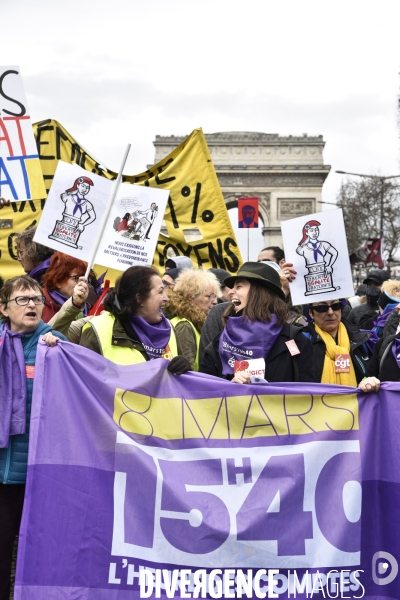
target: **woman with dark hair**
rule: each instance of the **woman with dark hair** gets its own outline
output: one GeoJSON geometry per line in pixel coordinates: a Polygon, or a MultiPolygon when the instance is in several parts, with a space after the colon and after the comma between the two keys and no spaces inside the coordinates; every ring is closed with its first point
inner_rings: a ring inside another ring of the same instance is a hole
{"type": "Polygon", "coordinates": [[[87,283],[84,277],[87,267],[87,263],[63,253],[55,252],[50,260],[50,264],[43,281],[44,285],[43,293],[45,298],[45,306],[43,312],[43,320],[48,323],[60,309],[66,304],[64,308],[70,317],[70,321],[76,318],[81,312],[86,316],[89,308],[85,303],[89,292],[87,283]]]}
{"type": "Polygon", "coordinates": [[[100,315],[91,319],[83,328],[80,344],[104,356],[117,364],[126,365],[138,364],[156,358],[166,358],[171,360],[168,370],[173,373],[181,374],[191,369],[190,363],[184,356],[180,356],[180,350],[174,329],[164,315],[161,310],[168,300],[164,292],[164,286],[157,272],[151,267],[134,266],[127,269],[117,281],[116,286],[106,297],[104,304],[106,310],[100,315]]]}
{"type": "Polygon", "coordinates": [[[37,347],[39,340],[43,339],[48,346],[54,346],[59,339],[67,339],[41,320],[44,300],[41,288],[37,281],[25,275],[8,279],[0,291],[0,314],[2,323],[0,327],[0,395],[1,399],[0,426],[0,600],[8,600],[10,593],[10,579],[14,539],[18,533],[21,519],[27,470],[31,405],[34,379],[37,347]]]}
{"type": "Polygon", "coordinates": [[[286,323],[288,311],[278,272],[271,267],[262,263],[248,262],[243,264],[236,276],[225,278],[225,285],[231,288],[229,295],[232,303],[225,312],[223,318],[225,325],[223,332],[206,347],[200,368],[200,372],[218,376],[239,383],[249,383],[252,372],[264,371],[265,380],[272,382],[315,381],[312,366],[312,351],[310,343],[302,334],[300,328],[286,323]]]}
{"type": "Polygon", "coordinates": [[[127,231],[131,228],[130,227],[128,224],[129,219],[131,219],[131,214],[127,212],[124,216],[120,222],[117,227],[117,231],[119,232],[123,231],[127,231]]]}
{"type": "Polygon", "coordinates": [[[320,301],[310,304],[309,311],[312,322],[303,330],[305,335],[310,339],[313,351],[313,363],[316,380],[322,383],[344,385],[356,387],[365,376],[369,362],[370,354],[367,345],[368,339],[372,335],[368,332],[361,332],[354,325],[342,318],[343,302],[338,299],[324,301],[320,301]]]}

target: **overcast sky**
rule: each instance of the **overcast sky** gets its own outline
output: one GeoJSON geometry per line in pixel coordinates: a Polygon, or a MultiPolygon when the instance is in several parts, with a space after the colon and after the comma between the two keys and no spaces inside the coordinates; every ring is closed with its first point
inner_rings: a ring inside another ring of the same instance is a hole
{"type": "Polygon", "coordinates": [[[369,1],[365,0],[273,0],[78,0],[14,0],[1,5],[1,65],[20,65],[33,121],[51,118],[58,120],[83,146],[110,168],[117,170],[127,143],[133,144],[125,173],[140,173],[154,158],[155,135],[186,135],[199,126],[207,133],[226,131],[254,131],[284,135],[322,135],[326,143],[323,160],[333,168],[324,187],[323,201],[334,202],[341,179],[334,169],[390,175],[399,173],[399,134],[396,125],[396,104],[399,87],[400,55],[400,0],[369,1]]]}

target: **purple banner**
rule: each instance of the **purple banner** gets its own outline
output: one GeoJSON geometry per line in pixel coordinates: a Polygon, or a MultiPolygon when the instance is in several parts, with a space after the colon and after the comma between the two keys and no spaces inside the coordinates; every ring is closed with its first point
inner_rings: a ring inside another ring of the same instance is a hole
{"type": "Polygon", "coordinates": [[[118,366],[83,348],[63,342],[51,349],[40,343],[36,365],[27,485],[19,545],[15,600],[70,599],[121,600],[130,598],[311,598],[400,598],[398,567],[400,531],[400,385],[386,383],[378,394],[363,395],[353,388],[312,384],[241,385],[196,373],[175,376],[166,371],[167,360],[159,359],[131,367],[118,366]]]}

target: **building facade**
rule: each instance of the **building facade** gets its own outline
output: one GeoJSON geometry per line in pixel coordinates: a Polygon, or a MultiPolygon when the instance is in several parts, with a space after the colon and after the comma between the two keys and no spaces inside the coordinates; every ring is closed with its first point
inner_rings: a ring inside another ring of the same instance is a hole
{"type": "MultiPolygon", "coordinates": [[[[223,132],[205,135],[224,198],[228,209],[237,206],[238,197],[259,197],[259,214],[264,224],[263,233],[265,246],[282,244],[280,225],[281,221],[320,211],[321,205],[322,186],[330,171],[330,166],[324,165],[323,158],[324,141],[322,136],[281,136],[274,134],[251,132],[223,132]]],[[[155,149],[155,164],[159,162],[184,140],[186,136],[163,136],[157,135],[154,143],[155,149]]]]}

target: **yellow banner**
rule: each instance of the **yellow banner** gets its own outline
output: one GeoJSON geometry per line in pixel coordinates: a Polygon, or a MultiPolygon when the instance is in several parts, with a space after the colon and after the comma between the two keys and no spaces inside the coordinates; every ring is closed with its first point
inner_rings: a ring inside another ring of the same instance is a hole
{"type": "MultiPolygon", "coordinates": [[[[204,135],[201,129],[196,129],[182,144],[154,167],[136,176],[123,176],[123,182],[171,190],[165,215],[165,224],[169,235],[160,235],[153,263],[163,273],[166,258],[170,253],[189,256],[196,267],[211,268],[223,268],[231,273],[236,273],[242,261],[240,253],[204,135]]],[[[56,120],[46,120],[33,125],[39,156],[47,191],[49,191],[59,160],[69,163],[75,163],[90,172],[112,179],[116,179],[117,173],[103,168],[56,120]]],[[[40,201],[18,202],[0,212],[0,266],[0,275],[5,279],[22,273],[22,269],[16,261],[15,235],[31,224],[36,224],[40,218],[45,200],[40,201]]],[[[113,282],[120,272],[109,270],[107,276],[113,282]]],[[[98,276],[105,268],[95,266],[98,276]]]]}
{"type": "Polygon", "coordinates": [[[117,388],[114,399],[114,420],[122,430],[128,433],[146,437],[151,436],[166,440],[201,439],[240,439],[287,435],[303,435],[317,432],[330,431],[345,432],[359,429],[357,394],[337,395],[332,394],[316,395],[303,395],[286,393],[281,395],[257,394],[188,400],[181,397],[171,398],[159,398],[117,388]]]}

